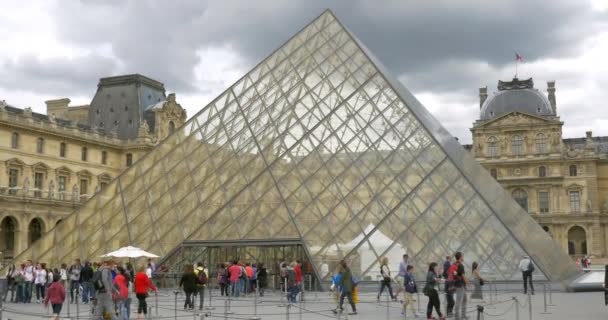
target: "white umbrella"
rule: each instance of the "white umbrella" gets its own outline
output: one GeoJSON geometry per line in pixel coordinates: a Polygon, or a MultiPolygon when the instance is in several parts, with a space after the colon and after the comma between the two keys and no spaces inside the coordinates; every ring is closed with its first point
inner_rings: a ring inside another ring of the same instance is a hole
{"type": "Polygon", "coordinates": [[[156,255],[145,251],[139,248],[131,246],[127,246],[119,249],[115,251],[102,255],[101,257],[105,257],[128,258],[136,258],[143,257],[156,258],[160,257],[156,255]]]}

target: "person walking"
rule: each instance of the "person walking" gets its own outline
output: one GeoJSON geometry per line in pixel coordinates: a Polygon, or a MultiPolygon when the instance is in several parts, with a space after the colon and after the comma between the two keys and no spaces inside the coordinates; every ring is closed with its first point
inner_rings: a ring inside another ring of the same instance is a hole
{"type": "Polygon", "coordinates": [[[97,303],[95,309],[94,319],[99,320],[104,320],[106,312],[109,314],[112,320],[116,320],[115,314],[114,303],[112,299],[115,291],[114,287],[112,284],[112,277],[110,269],[111,261],[104,261],[101,266],[96,272],[93,277],[93,282],[95,286],[97,303]]]}
{"type": "Polygon", "coordinates": [[[258,265],[257,272],[257,284],[259,287],[259,296],[262,297],[264,296],[264,293],[267,286],[267,281],[268,275],[267,270],[263,262],[258,265]]]}
{"type": "Polygon", "coordinates": [[[69,270],[70,286],[70,303],[74,303],[74,295],[75,291],[77,293],[80,287],[80,275],[82,267],[79,259],[74,260],[74,264],[70,266],[69,270]]]}
{"type": "Polygon", "coordinates": [[[49,286],[47,294],[44,300],[45,307],[48,307],[49,302],[51,305],[54,319],[58,320],[64,302],[66,297],[65,294],[65,288],[61,282],[61,275],[54,275],[52,284],[49,286]]]}
{"type": "Polygon", "coordinates": [[[343,305],[345,296],[348,300],[348,301],[351,306],[352,310],[349,315],[357,315],[356,306],[353,300],[353,293],[354,285],[351,271],[347,264],[345,260],[340,261],[340,270],[341,276],[340,280],[339,285],[342,289],[340,296],[339,302],[339,306],[340,312],[343,312],[343,305]]]}
{"type": "Polygon", "coordinates": [[[466,319],[467,297],[466,292],[466,288],[469,282],[465,274],[464,259],[462,252],[456,252],[455,257],[456,261],[450,268],[448,277],[453,283],[455,290],[456,299],[455,300],[454,315],[456,320],[462,319],[466,319]]]}
{"type": "Polygon", "coordinates": [[[522,273],[523,282],[524,290],[524,294],[527,294],[527,290],[528,284],[529,282],[531,293],[531,295],[534,295],[534,289],[532,275],[535,269],[532,261],[529,256],[525,255],[519,264],[519,268],[522,273]]]}
{"type": "Polygon", "coordinates": [[[404,315],[407,310],[407,306],[410,305],[414,316],[417,317],[418,315],[416,311],[415,300],[414,296],[418,291],[414,274],[414,265],[407,265],[407,271],[405,277],[405,289],[402,315],[404,315]]]}
{"type": "Polygon", "coordinates": [[[130,305],[128,300],[129,292],[129,287],[128,289],[129,282],[127,278],[125,269],[121,266],[116,266],[117,274],[114,279],[113,284],[117,291],[114,297],[113,296],[114,300],[118,305],[120,320],[129,320],[129,313],[130,305]]]}
{"type": "Polygon", "coordinates": [[[433,307],[441,320],[446,320],[445,316],[441,313],[439,296],[438,291],[438,287],[440,280],[437,274],[437,263],[431,262],[429,265],[426,278],[426,282],[424,290],[424,294],[428,296],[429,300],[427,306],[427,313],[426,315],[428,320],[434,319],[432,316],[433,307]]]}
{"type": "Polygon", "coordinates": [[[189,265],[184,268],[184,272],[180,280],[178,287],[182,287],[185,293],[186,297],[184,304],[184,310],[194,310],[194,305],[193,303],[194,299],[194,295],[197,290],[198,279],[194,271],[193,266],[189,265]]]}
{"type": "Polygon", "coordinates": [[[409,259],[408,254],[404,254],[402,258],[403,258],[399,265],[399,271],[397,277],[398,278],[402,278],[401,282],[397,280],[398,286],[397,292],[396,292],[395,296],[399,296],[400,292],[404,292],[405,284],[405,275],[407,272],[407,267],[409,263],[408,261],[409,259]]]}
{"type": "Polygon", "coordinates": [[[45,298],[45,291],[47,279],[47,271],[43,268],[42,264],[39,263],[36,265],[36,269],[34,273],[34,280],[36,296],[36,301],[37,303],[41,303],[45,298]]]}
{"type": "Polygon", "coordinates": [[[153,284],[151,280],[146,273],[146,266],[142,265],[138,268],[138,272],[135,276],[134,281],[134,291],[138,300],[138,318],[145,318],[147,314],[147,306],[146,299],[148,295],[148,289],[149,289],[155,292],[157,289],[153,284]]]}
{"type": "Polygon", "coordinates": [[[85,263],[81,270],[80,277],[82,288],[83,295],[82,296],[82,301],[84,304],[88,304],[90,299],[94,299],[94,293],[95,291],[92,283],[92,279],[94,274],[93,270],[89,261],[85,261],[85,263]]]}
{"type": "Polygon", "coordinates": [[[204,296],[205,286],[207,285],[208,279],[208,275],[203,263],[199,262],[196,269],[194,269],[194,272],[197,277],[197,290],[194,295],[198,295],[199,297],[199,310],[203,309],[204,300],[204,296]]]}
{"type": "MultiPolygon", "coordinates": [[[[382,257],[380,261],[380,271],[382,278],[380,281],[380,287],[379,291],[377,295],[377,301],[380,302],[380,297],[384,291],[385,287],[388,288],[388,292],[390,296],[391,300],[395,301],[396,297],[393,293],[392,287],[391,285],[392,281],[390,269],[388,265],[388,257],[382,257]]],[[[407,274],[402,275],[405,277],[407,274]]]]}
{"type": "Polygon", "coordinates": [[[455,288],[453,286],[453,281],[449,281],[449,270],[452,264],[452,256],[446,256],[446,259],[443,264],[443,269],[442,276],[445,281],[444,286],[444,290],[446,297],[446,301],[447,305],[446,308],[447,318],[452,317],[453,313],[454,303],[455,305],[454,296],[454,292],[455,288]]]}
{"type": "Polygon", "coordinates": [[[296,279],[296,274],[294,268],[296,264],[295,262],[291,262],[293,263],[289,264],[286,270],[287,280],[287,301],[290,303],[295,303],[296,301],[296,297],[298,293],[298,289],[296,279]]]}
{"type": "Polygon", "coordinates": [[[471,281],[474,287],[473,293],[471,295],[471,299],[476,299],[483,300],[482,289],[482,285],[484,284],[484,280],[480,275],[478,262],[473,262],[471,276],[472,274],[472,281],[471,281]]]}
{"type": "Polygon", "coordinates": [[[230,275],[230,284],[232,292],[229,293],[235,297],[239,297],[239,279],[241,278],[242,268],[238,265],[238,261],[234,260],[230,267],[229,266],[228,271],[230,275]]]}

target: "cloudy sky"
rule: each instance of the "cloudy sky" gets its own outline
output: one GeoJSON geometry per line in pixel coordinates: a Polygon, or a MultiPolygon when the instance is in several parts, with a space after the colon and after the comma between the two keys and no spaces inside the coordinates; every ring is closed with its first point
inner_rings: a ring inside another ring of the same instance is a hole
{"type": "Polygon", "coordinates": [[[313,0],[291,1],[262,0],[242,1],[126,1],[118,0],[96,1],[50,1],[3,0],[0,16],[0,98],[17,107],[31,106],[37,112],[45,112],[44,100],[69,97],[74,105],[90,103],[100,77],[130,73],[140,73],[164,82],[168,91],[177,93],[178,101],[193,114],[326,8],[330,8],[430,110],[462,142],[471,142],[469,129],[479,114],[478,88],[486,85],[494,92],[498,79],[509,80],[515,74],[514,51],[521,53],[526,59],[519,69],[519,78],[533,77],[537,88],[546,92],[546,80],[556,80],[558,112],[565,123],[564,137],[581,137],[590,129],[597,135],[608,135],[608,0],[496,0],[377,1],[373,0],[332,1],[313,0]]]}

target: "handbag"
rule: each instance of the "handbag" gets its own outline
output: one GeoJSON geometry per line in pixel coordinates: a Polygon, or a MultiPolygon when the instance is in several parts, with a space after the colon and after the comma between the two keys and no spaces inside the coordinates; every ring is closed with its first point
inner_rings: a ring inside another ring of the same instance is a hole
{"type": "Polygon", "coordinates": [[[479,281],[480,286],[481,286],[485,285],[485,281],[484,280],[480,278],[479,281]]]}

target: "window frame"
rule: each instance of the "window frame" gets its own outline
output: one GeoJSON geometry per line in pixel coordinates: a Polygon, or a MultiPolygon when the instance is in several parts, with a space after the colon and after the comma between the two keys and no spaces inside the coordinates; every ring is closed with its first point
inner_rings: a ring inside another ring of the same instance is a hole
{"type": "Polygon", "coordinates": [[[528,192],[521,188],[518,188],[513,190],[511,194],[513,199],[527,212],[529,212],[529,201],[528,192]],[[523,195],[523,197],[517,197],[518,193],[519,194],[523,195]],[[523,202],[525,199],[525,203],[523,202]]]}
{"type": "Polygon", "coordinates": [[[20,135],[18,132],[12,132],[11,139],[11,148],[14,149],[19,149],[20,135]]]}
{"type": "Polygon", "coordinates": [[[133,157],[132,153],[127,153],[126,156],[126,165],[127,167],[131,167],[133,164],[133,157]]]}
{"type": "Polygon", "coordinates": [[[539,213],[548,213],[550,210],[550,192],[547,190],[542,190],[538,191],[538,199],[539,213]],[[540,196],[542,194],[546,195],[546,199],[542,199],[544,198],[540,196]],[[546,202],[546,206],[543,206],[544,202],[546,202]]]}
{"type": "Polygon", "coordinates": [[[511,151],[512,155],[516,156],[520,156],[524,154],[524,141],[522,135],[516,134],[511,137],[511,151]]]}
{"type": "Polygon", "coordinates": [[[65,142],[61,142],[60,145],[59,156],[62,158],[66,158],[67,156],[67,144],[65,142]]]}
{"type": "Polygon", "coordinates": [[[578,176],[578,169],[576,164],[572,164],[568,166],[569,170],[569,176],[574,177],[578,176]]]}
{"type": "Polygon", "coordinates": [[[579,190],[569,190],[568,193],[569,195],[570,209],[572,213],[579,213],[581,212],[580,208],[581,196],[581,191],[579,190]],[[576,196],[573,200],[573,195],[575,195],[576,193],[576,196]]]}
{"type": "Polygon", "coordinates": [[[45,139],[41,137],[38,137],[37,139],[36,148],[36,152],[40,154],[42,154],[44,153],[44,149],[45,139]]]}
{"type": "Polygon", "coordinates": [[[541,165],[541,166],[538,167],[538,177],[545,177],[547,176],[546,171],[546,167],[541,165]]]}
{"type": "Polygon", "coordinates": [[[494,136],[490,136],[487,140],[487,156],[490,158],[495,158],[499,156],[498,153],[498,139],[494,136]]]}
{"type": "Polygon", "coordinates": [[[88,162],[88,148],[85,146],[84,145],[81,149],[81,160],[86,162],[87,160],[88,162]]]}
{"type": "Polygon", "coordinates": [[[107,165],[107,151],[103,150],[101,152],[101,164],[103,165],[107,165]]]}
{"type": "Polygon", "coordinates": [[[547,140],[546,136],[542,133],[538,133],[535,137],[535,142],[536,150],[537,154],[543,154],[547,153],[547,140]]]}

